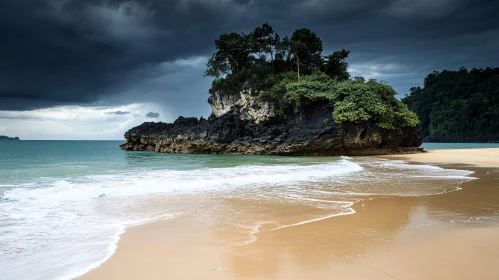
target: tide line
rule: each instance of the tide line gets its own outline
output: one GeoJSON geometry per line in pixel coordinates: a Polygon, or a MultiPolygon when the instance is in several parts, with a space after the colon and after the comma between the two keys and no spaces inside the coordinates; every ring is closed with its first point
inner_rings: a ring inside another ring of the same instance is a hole
{"type": "Polygon", "coordinates": [[[288,225],[281,226],[270,230],[273,231],[279,230],[285,228],[302,225],[327,219],[339,216],[355,214],[357,212],[351,207],[354,203],[352,202],[348,204],[350,205],[346,207],[343,208],[348,208],[349,212],[339,213],[326,216],[314,219],[304,221],[288,225]]]}
{"type": "Polygon", "coordinates": [[[274,223],[272,222],[261,222],[256,224],[256,226],[252,227],[250,227],[242,226],[242,227],[250,229],[249,236],[250,237],[249,240],[243,242],[239,245],[247,245],[252,243],[256,241],[257,239],[257,238],[256,234],[260,232],[260,227],[264,225],[265,224],[274,223]]]}

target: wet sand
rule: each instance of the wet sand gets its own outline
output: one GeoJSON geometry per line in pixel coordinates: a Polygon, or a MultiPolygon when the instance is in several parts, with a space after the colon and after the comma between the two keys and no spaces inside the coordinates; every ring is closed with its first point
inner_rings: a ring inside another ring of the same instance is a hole
{"type": "MultiPolygon", "coordinates": [[[[130,228],[121,236],[116,253],[98,268],[84,275],[81,279],[344,279],[499,279],[499,178],[499,168],[469,167],[479,179],[462,183],[462,190],[443,194],[418,197],[386,197],[367,200],[354,205],[355,214],[339,216],[294,226],[277,229],[275,224],[263,222],[253,228],[248,228],[220,223],[206,223],[196,215],[183,216],[170,220],[158,221],[130,228]]],[[[288,212],[277,204],[256,200],[225,198],[217,203],[226,207],[249,209],[247,215],[253,216],[270,211],[290,221],[300,213],[307,213],[309,209],[298,205],[288,212]]],[[[499,159],[470,161],[468,156],[463,156],[465,151],[455,163],[499,166],[499,159]]],[[[443,157],[430,157],[451,153],[437,151],[415,156],[415,161],[436,162],[443,157]]],[[[487,151],[472,151],[479,157],[487,157],[487,151]]],[[[463,165],[442,165],[444,167],[459,168],[463,165]]],[[[241,215],[240,220],[248,218],[241,215]]]]}

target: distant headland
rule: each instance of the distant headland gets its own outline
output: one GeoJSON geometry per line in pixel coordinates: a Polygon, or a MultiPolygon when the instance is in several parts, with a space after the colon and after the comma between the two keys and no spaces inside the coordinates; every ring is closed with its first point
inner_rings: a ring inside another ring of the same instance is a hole
{"type": "Polygon", "coordinates": [[[0,135],[0,140],[20,140],[20,138],[18,137],[9,137],[4,135],[0,135]]]}

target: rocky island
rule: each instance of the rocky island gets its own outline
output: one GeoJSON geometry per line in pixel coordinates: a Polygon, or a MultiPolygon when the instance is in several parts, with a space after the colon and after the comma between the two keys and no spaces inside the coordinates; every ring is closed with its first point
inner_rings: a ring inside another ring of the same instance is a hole
{"type": "Polygon", "coordinates": [[[366,81],[360,77],[350,78],[345,61],[349,54],[346,50],[337,51],[327,56],[322,56],[322,42],[316,34],[305,28],[296,30],[290,38],[285,35],[282,39],[267,23],[248,34],[231,33],[222,35],[215,42],[216,52],[208,61],[205,75],[214,78],[208,101],[212,109],[212,114],[208,119],[179,117],[174,123],[148,122],[131,129],[125,133],[126,143],[120,146],[123,150],[138,151],[152,151],[168,153],[287,155],[367,155],[421,152],[420,146],[422,142],[417,116],[395,97],[397,93],[387,84],[373,80],[366,81]]]}
{"type": "Polygon", "coordinates": [[[20,138],[18,137],[9,137],[4,135],[0,135],[0,140],[20,140],[20,138]]]}

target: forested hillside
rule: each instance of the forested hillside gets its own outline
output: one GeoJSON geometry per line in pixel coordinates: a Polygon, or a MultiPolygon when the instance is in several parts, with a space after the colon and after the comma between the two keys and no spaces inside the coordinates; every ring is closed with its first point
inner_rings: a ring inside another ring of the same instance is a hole
{"type": "Polygon", "coordinates": [[[473,69],[469,71],[463,67],[456,71],[446,70],[429,74],[425,79],[423,88],[417,87],[411,88],[410,94],[401,100],[407,104],[410,109],[417,113],[423,129],[423,135],[426,141],[445,142],[492,142],[499,141],[499,68],[473,69]]]}

